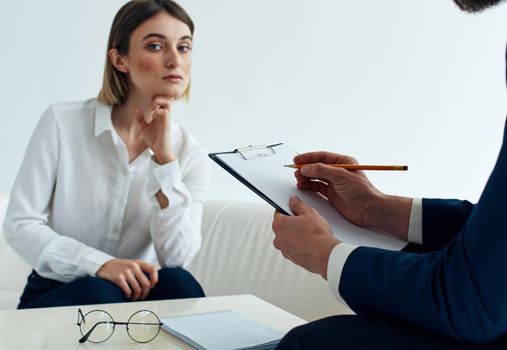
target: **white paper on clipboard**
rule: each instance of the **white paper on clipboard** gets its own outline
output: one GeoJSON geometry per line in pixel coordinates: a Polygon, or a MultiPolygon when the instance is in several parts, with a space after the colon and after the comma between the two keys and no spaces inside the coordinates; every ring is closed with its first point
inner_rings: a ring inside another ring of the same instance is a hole
{"type": "Polygon", "coordinates": [[[293,215],[288,204],[290,196],[296,195],[313,208],[328,221],[335,236],[341,241],[361,246],[375,247],[392,250],[400,250],[408,243],[397,237],[359,227],[351,223],[338,213],[324,197],[317,193],[297,189],[295,179],[293,175],[294,170],[283,165],[292,164],[294,156],[298,154],[285,144],[276,144],[265,146],[253,146],[228,152],[212,153],[208,155],[229,173],[264,199],[276,209],[286,214],[293,215]]]}

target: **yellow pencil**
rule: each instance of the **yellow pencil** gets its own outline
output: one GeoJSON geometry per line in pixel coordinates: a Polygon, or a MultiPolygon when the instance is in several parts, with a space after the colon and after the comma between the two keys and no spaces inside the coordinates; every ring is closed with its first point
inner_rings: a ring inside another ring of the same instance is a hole
{"type": "MultiPolygon", "coordinates": [[[[398,171],[404,171],[408,170],[408,166],[404,165],[370,165],[348,164],[324,164],[331,167],[335,167],[342,168],[349,170],[377,170],[398,171]]],[[[304,166],[309,164],[291,164],[283,166],[296,169],[300,169],[304,166]]]]}

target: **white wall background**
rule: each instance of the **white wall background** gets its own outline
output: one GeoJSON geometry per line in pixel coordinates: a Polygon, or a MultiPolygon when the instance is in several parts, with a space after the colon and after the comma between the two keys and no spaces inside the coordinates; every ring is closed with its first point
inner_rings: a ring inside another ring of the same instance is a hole
{"type": "MultiPolygon", "coordinates": [[[[192,99],[189,105],[180,104],[172,115],[211,151],[221,151],[251,144],[287,142],[297,151],[327,149],[353,155],[364,163],[406,163],[411,169],[406,173],[371,173],[370,178],[382,191],[413,196],[456,197],[477,200],[494,164],[501,141],[506,112],[505,75],[505,51],[507,27],[507,4],[478,16],[460,13],[450,0],[328,0],[312,1],[290,0],[180,0],[196,22],[192,99]]],[[[0,1],[0,189],[8,189],[12,184],[29,138],[40,115],[51,102],[85,99],[95,95],[100,87],[108,32],[114,14],[124,2],[119,0],[62,0],[28,1],[0,1]]],[[[258,199],[215,165],[210,197],[249,201],[258,199]]]]}

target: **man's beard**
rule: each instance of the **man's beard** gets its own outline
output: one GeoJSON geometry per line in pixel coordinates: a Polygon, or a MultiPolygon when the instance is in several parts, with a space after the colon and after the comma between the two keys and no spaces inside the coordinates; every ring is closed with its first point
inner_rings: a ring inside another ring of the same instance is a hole
{"type": "Polygon", "coordinates": [[[498,4],[504,1],[505,0],[454,0],[454,1],[460,8],[462,10],[469,12],[478,12],[486,9],[490,7],[498,4]]]}

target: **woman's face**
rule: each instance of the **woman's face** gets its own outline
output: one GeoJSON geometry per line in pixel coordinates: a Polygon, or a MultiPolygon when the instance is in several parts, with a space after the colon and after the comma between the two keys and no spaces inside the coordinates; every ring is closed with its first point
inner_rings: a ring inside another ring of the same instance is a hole
{"type": "Polygon", "coordinates": [[[186,24],[164,12],[160,13],[142,23],[131,35],[129,46],[129,52],[121,58],[128,72],[131,92],[134,89],[145,94],[178,98],[185,92],[190,80],[191,65],[192,39],[190,29],[186,24]]]}

